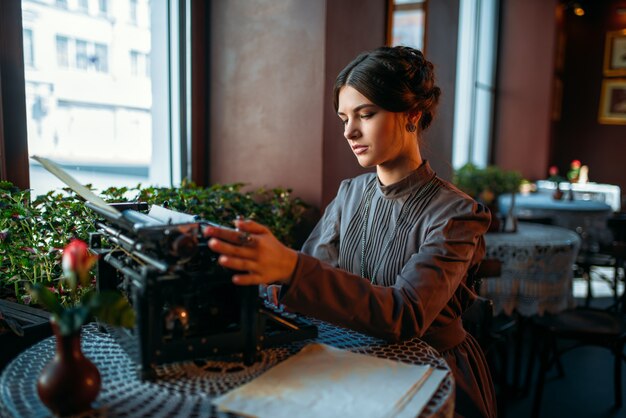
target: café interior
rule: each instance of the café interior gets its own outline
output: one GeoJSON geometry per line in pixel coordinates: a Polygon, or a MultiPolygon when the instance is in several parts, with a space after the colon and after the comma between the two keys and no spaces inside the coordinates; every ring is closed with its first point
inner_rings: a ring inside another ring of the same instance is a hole
{"type": "MultiPolygon", "coordinates": [[[[244,190],[288,190],[287,196],[307,203],[296,227],[290,230],[290,244],[297,250],[336,194],[341,181],[370,171],[356,163],[332,103],[335,77],[358,53],[385,45],[416,46],[434,66],[441,97],[433,123],[420,139],[420,150],[436,173],[491,209],[493,223],[485,236],[486,256],[473,287],[479,297],[463,319],[465,328],[479,341],[491,370],[500,417],[626,417],[624,368],[626,335],[626,233],[624,156],[626,135],[626,0],[616,0],[192,0],[4,0],[0,2],[0,179],[19,189],[47,193],[39,178],[53,176],[30,158],[34,153],[57,162],[85,184],[114,164],[102,157],[148,174],[143,184],[175,189],[189,182],[204,190],[216,185],[243,184],[244,190]],[[121,57],[114,48],[125,38],[133,39],[128,71],[146,73],[113,86],[121,57]],[[151,148],[142,162],[126,162],[127,152],[151,148]],[[113,90],[124,92],[128,98],[108,99],[113,90]],[[117,130],[132,130],[133,135],[107,136],[117,130]],[[51,71],[43,62],[47,56],[57,64],[51,71]],[[151,102],[137,96],[148,90],[151,102]],[[153,31],[151,41],[139,29],[153,31]]],[[[220,407],[239,415],[290,414],[270,403],[247,410],[223,393],[267,376],[263,374],[303,347],[287,339],[288,350],[262,349],[263,361],[227,366],[221,372],[187,351],[182,362],[163,364],[150,385],[135,376],[126,348],[91,324],[83,328],[83,350],[101,371],[102,387],[86,414],[116,416],[216,416],[220,407]],[[221,407],[212,403],[219,394],[221,407]]],[[[55,341],[45,308],[30,299],[13,270],[10,248],[11,225],[22,215],[2,210],[0,222],[0,321],[0,416],[48,416],[50,410],[34,383],[54,353],[55,341]],[[11,311],[25,330],[38,328],[29,339],[16,340],[9,329],[11,311]],[[38,315],[46,318],[42,326],[27,322],[38,315]]],[[[377,342],[314,320],[319,342],[375,357],[445,369],[443,358],[420,339],[377,351],[377,342]]],[[[418,407],[415,398],[391,415],[368,409],[375,416],[454,416],[454,380],[443,372],[418,407]]],[[[153,325],[139,300],[132,300],[138,318],[133,341],[144,352],[153,325]]],[[[123,177],[131,171],[119,169],[95,189],[126,186],[123,177]]],[[[175,308],[164,319],[177,331],[188,312],[175,308]]],[[[335,416],[358,416],[356,404],[335,416]]],[[[159,361],[144,354],[144,368],[159,361]]],[[[7,183],[3,183],[3,209],[8,201],[7,183]]],[[[310,417],[327,410],[310,406],[310,417]]],[[[99,260],[96,275],[106,275],[99,260]]],[[[120,274],[135,277],[120,264],[120,274]]]]}

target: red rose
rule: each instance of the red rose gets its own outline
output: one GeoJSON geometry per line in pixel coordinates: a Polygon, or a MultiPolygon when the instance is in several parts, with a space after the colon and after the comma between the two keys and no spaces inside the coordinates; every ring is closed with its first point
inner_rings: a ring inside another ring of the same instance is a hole
{"type": "Polygon", "coordinates": [[[69,282],[71,287],[75,288],[77,281],[84,285],[87,285],[89,281],[89,271],[96,261],[98,257],[90,252],[87,245],[84,241],[78,239],[74,239],[67,245],[63,251],[62,264],[64,275],[69,282]]]}
{"type": "Polygon", "coordinates": [[[571,163],[571,168],[574,169],[579,169],[581,166],[581,162],[578,160],[573,160],[571,163]]]}
{"type": "Polygon", "coordinates": [[[559,172],[558,167],[556,166],[550,166],[549,169],[549,175],[552,176],[557,176],[559,172]]]}

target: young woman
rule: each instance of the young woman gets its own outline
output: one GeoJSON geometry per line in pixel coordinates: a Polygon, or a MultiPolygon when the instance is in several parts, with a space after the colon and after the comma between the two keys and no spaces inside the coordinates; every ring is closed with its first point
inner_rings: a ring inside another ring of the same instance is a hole
{"type": "Polygon", "coordinates": [[[369,173],[342,182],[336,197],[330,204],[300,252],[285,247],[263,226],[252,221],[236,220],[239,232],[216,228],[208,228],[211,249],[222,254],[218,260],[223,266],[247,272],[233,277],[236,284],[282,284],[280,303],[298,312],[392,341],[418,336],[435,348],[443,355],[453,372],[457,389],[456,416],[475,417],[495,417],[495,396],[489,371],[479,345],[463,328],[460,316],[473,300],[474,294],[466,285],[468,272],[475,268],[484,255],[483,235],[491,222],[488,210],[436,175],[421,155],[419,145],[421,134],[431,123],[440,92],[434,81],[433,67],[418,50],[406,47],[384,47],[360,55],[339,74],[334,87],[334,106],[344,126],[344,136],[362,167],[376,167],[376,173],[369,173]]]}

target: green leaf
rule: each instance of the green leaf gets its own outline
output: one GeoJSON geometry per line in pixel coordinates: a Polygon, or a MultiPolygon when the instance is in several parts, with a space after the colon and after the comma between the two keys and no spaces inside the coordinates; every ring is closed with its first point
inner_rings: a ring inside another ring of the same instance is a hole
{"type": "Polygon", "coordinates": [[[53,314],[60,316],[63,311],[63,309],[53,292],[52,292],[40,283],[37,283],[30,288],[30,293],[33,298],[37,302],[43,306],[53,314]]]}
{"type": "Polygon", "coordinates": [[[85,295],[82,302],[90,307],[90,312],[100,321],[115,326],[119,326],[127,328],[132,328],[135,324],[135,312],[125,297],[119,293],[114,291],[107,291],[97,292],[93,291],[85,295]]]}

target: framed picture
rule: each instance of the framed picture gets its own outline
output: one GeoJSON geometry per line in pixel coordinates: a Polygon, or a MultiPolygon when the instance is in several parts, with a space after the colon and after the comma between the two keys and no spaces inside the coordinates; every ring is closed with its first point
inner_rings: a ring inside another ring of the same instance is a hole
{"type": "Polygon", "coordinates": [[[602,88],[600,100],[598,119],[600,124],[622,124],[626,125],[626,79],[605,79],[602,84],[602,88]]]}
{"type": "Polygon", "coordinates": [[[626,76],[626,29],[608,32],[606,36],[604,60],[604,76],[626,76]]]}

